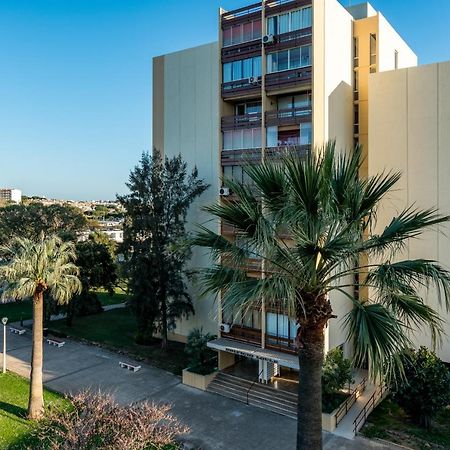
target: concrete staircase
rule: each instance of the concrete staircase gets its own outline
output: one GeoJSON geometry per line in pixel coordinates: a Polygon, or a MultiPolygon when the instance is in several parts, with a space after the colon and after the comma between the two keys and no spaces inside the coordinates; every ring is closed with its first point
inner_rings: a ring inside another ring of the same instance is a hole
{"type": "Polygon", "coordinates": [[[276,389],[267,385],[256,382],[256,383],[225,373],[219,372],[215,378],[208,386],[207,391],[213,393],[237,400],[246,404],[248,399],[248,404],[255,406],[292,418],[296,419],[297,413],[297,395],[276,389]]]}

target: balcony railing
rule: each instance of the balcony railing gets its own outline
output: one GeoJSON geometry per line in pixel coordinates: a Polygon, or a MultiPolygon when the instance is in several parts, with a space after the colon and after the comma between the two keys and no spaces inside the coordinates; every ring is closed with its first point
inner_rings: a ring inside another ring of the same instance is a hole
{"type": "Polygon", "coordinates": [[[266,334],[265,340],[265,344],[267,348],[275,349],[283,352],[290,353],[297,353],[297,348],[296,348],[294,339],[291,339],[274,335],[266,334]]]}
{"type": "Polygon", "coordinates": [[[261,160],[261,148],[254,148],[250,149],[228,150],[222,151],[221,156],[221,162],[223,166],[238,165],[243,165],[241,164],[260,162],[261,160]]]}
{"type": "Polygon", "coordinates": [[[228,116],[222,117],[221,123],[222,131],[231,130],[236,129],[261,127],[262,113],[255,113],[253,114],[238,115],[232,116],[228,116]]]}
{"type": "Polygon", "coordinates": [[[222,97],[225,98],[241,97],[242,96],[253,95],[257,96],[261,89],[261,77],[258,77],[256,82],[252,82],[249,78],[228,82],[222,83],[222,97]]]}
{"type": "Polygon", "coordinates": [[[292,87],[297,87],[303,85],[307,85],[311,84],[312,80],[312,69],[310,66],[303,68],[295,69],[272,73],[265,76],[265,85],[266,91],[272,91],[284,89],[292,87]]]}
{"type": "Polygon", "coordinates": [[[311,0],[274,0],[266,2],[266,16],[277,14],[284,11],[292,9],[306,6],[310,6],[312,2],[311,0]]]}
{"type": "Polygon", "coordinates": [[[306,28],[286,33],[279,34],[274,37],[274,43],[270,44],[266,44],[267,51],[277,51],[289,48],[302,46],[307,45],[312,43],[312,27],[308,27],[310,28],[306,28]]]}
{"type": "Polygon", "coordinates": [[[262,46],[261,39],[254,40],[225,47],[221,50],[222,63],[230,62],[235,60],[249,58],[253,56],[257,56],[261,55],[261,50],[262,46]]]}
{"type": "Polygon", "coordinates": [[[222,28],[232,25],[242,23],[253,18],[259,18],[261,15],[262,7],[262,3],[260,2],[254,4],[223,13],[221,19],[222,28]]]}
{"type": "Polygon", "coordinates": [[[309,122],[311,122],[312,118],[312,111],[311,104],[307,106],[299,107],[287,109],[284,109],[266,112],[265,117],[265,122],[266,126],[275,126],[294,125],[309,122]]]}
{"type": "Polygon", "coordinates": [[[229,333],[221,333],[222,337],[228,338],[245,342],[249,342],[254,343],[260,345],[261,343],[261,338],[262,334],[260,329],[256,329],[233,324],[231,328],[229,333]]]}
{"type": "Polygon", "coordinates": [[[294,153],[301,157],[305,157],[305,158],[309,156],[311,152],[311,145],[294,145],[290,146],[286,146],[270,147],[266,148],[266,157],[273,159],[276,159],[288,154],[292,154],[294,153]]]}

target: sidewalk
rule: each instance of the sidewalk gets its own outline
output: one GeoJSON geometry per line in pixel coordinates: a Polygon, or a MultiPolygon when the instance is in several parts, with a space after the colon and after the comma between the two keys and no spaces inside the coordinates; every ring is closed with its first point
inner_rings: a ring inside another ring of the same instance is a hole
{"type": "MultiPolygon", "coordinates": [[[[98,389],[113,393],[118,402],[124,404],[147,400],[172,404],[172,413],[191,429],[191,434],[185,439],[191,448],[206,450],[241,450],[264,449],[288,450],[295,449],[296,429],[296,421],[279,415],[229,399],[204,392],[182,385],[179,377],[141,362],[142,369],[135,373],[120,368],[118,363],[122,356],[97,347],[86,345],[66,339],[66,344],[60,348],[44,345],[44,383],[48,388],[64,393],[74,393],[87,388],[98,389]]],[[[29,364],[31,353],[31,332],[21,336],[7,332],[8,369],[28,378],[30,370],[29,364]]],[[[355,450],[374,448],[384,450],[390,448],[380,444],[359,438],[352,440],[324,432],[324,450],[350,449],[355,450]]],[[[0,349],[2,344],[2,335],[0,341],[0,349]]]]}

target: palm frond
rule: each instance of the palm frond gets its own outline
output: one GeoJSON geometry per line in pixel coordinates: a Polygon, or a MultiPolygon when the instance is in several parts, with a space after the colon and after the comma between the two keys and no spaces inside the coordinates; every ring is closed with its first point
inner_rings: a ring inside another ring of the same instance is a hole
{"type": "Polygon", "coordinates": [[[355,366],[362,366],[370,360],[369,369],[370,374],[374,379],[392,371],[392,367],[387,371],[387,365],[396,366],[401,369],[401,361],[398,357],[399,353],[405,348],[410,347],[410,342],[400,321],[382,304],[366,302],[362,302],[354,301],[354,308],[345,316],[344,325],[348,332],[349,337],[354,346],[354,362],[355,366]]]}

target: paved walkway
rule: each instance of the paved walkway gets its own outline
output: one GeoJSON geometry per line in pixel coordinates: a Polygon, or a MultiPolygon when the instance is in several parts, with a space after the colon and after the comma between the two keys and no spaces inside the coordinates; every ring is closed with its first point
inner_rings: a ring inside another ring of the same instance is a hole
{"type": "MultiPolygon", "coordinates": [[[[225,398],[184,386],[180,382],[180,378],[162,370],[143,364],[141,370],[135,373],[120,368],[118,363],[123,357],[97,347],[85,345],[68,339],[65,346],[61,348],[45,345],[44,349],[44,381],[46,386],[63,393],[74,393],[87,388],[100,389],[114,394],[117,401],[123,404],[148,400],[172,404],[172,413],[192,429],[185,442],[192,448],[206,450],[250,450],[255,449],[290,450],[295,448],[296,424],[294,420],[225,398]]],[[[20,336],[8,332],[7,338],[8,358],[8,369],[28,378],[30,370],[31,333],[20,336]]],[[[332,434],[324,433],[324,449],[386,449],[391,448],[374,442],[361,439],[349,440],[332,434]]]]}

